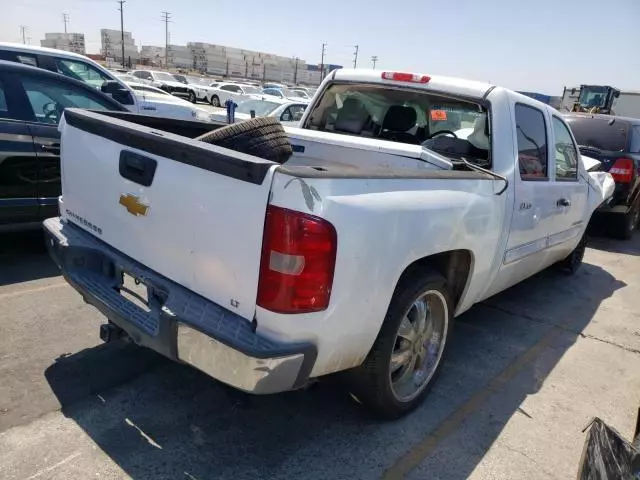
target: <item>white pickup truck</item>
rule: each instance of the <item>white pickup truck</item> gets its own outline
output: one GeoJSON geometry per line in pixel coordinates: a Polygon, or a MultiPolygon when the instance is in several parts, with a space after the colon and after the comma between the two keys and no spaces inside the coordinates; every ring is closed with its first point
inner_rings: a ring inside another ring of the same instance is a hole
{"type": "Polygon", "coordinates": [[[299,388],[324,375],[342,371],[351,394],[383,416],[395,418],[420,404],[437,375],[449,343],[454,317],[487,298],[555,263],[572,273],[580,266],[585,248],[584,233],[593,210],[612,193],[614,183],[608,173],[587,173],[569,129],[555,110],[530,98],[496,86],[451,78],[394,72],[339,70],[332,72],[315,95],[298,128],[285,129],[294,154],[279,163],[193,139],[212,125],[182,127],[180,121],[155,119],[153,125],[127,122],[125,114],[67,110],[61,123],[63,195],[60,199],[61,217],[45,221],[49,250],[70,284],[110,320],[100,331],[104,340],[124,336],[239,389],[262,395],[299,388]]]}

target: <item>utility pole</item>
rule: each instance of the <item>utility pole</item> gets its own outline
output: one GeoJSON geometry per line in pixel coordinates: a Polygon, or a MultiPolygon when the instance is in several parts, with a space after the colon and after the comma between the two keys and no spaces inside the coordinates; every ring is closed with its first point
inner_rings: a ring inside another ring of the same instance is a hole
{"type": "Polygon", "coordinates": [[[165,23],[165,68],[168,68],[168,62],[169,42],[169,35],[168,24],[170,21],[170,16],[171,16],[170,12],[163,11],[162,13],[163,15],[162,19],[165,23]]]}
{"type": "Polygon", "coordinates": [[[27,43],[26,38],[26,34],[27,26],[23,25],[20,25],[19,28],[20,28],[23,44],[25,44],[27,43]]]}
{"type": "Polygon", "coordinates": [[[321,68],[320,66],[321,72],[321,76],[320,80],[322,81],[324,78],[324,61],[326,46],[327,45],[326,43],[322,43],[321,62],[321,68]]]}
{"type": "Polygon", "coordinates": [[[294,80],[294,84],[297,85],[298,70],[299,58],[297,57],[295,57],[295,61],[294,80]]]}
{"type": "Polygon", "coordinates": [[[354,58],[353,63],[353,67],[354,69],[357,68],[357,63],[359,46],[357,45],[355,45],[354,58]]]}
{"type": "Polygon", "coordinates": [[[67,25],[69,22],[69,14],[65,13],[63,13],[64,31],[65,34],[67,34],[67,25]]]}
{"type": "Polygon", "coordinates": [[[377,61],[378,61],[378,57],[376,56],[372,56],[371,59],[373,67],[373,69],[375,69],[377,61]]]}
{"type": "Polygon", "coordinates": [[[123,16],[123,5],[125,2],[125,0],[117,0],[120,5],[119,10],[120,10],[121,28],[121,44],[122,64],[123,69],[125,66],[125,58],[124,37],[123,16]]]}

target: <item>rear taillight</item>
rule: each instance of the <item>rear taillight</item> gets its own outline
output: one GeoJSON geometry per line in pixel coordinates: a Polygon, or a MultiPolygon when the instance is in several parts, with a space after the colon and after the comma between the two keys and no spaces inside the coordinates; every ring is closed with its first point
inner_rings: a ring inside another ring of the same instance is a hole
{"type": "Polygon", "coordinates": [[[634,162],[632,159],[624,158],[620,158],[615,161],[614,165],[610,168],[609,172],[613,177],[615,182],[620,183],[629,183],[633,180],[634,166],[634,162]]]}
{"type": "Polygon", "coordinates": [[[334,272],[337,244],[336,231],[332,224],[321,218],[295,211],[269,205],[266,214],[257,297],[257,303],[261,308],[280,313],[303,313],[325,310],[329,304],[334,272]]]}

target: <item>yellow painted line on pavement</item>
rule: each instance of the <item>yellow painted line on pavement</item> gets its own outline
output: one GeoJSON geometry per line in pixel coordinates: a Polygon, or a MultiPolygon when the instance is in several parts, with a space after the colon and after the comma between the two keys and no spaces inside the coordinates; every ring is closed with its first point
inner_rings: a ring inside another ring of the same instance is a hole
{"type": "Polygon", "coordinates": [[[65,282],[57,283],[35,288],[28,289],[24,289],[4,294],[0,294],[0,300],[2,300],[19,296],[25,294],[33,293],[37,293],[58,288],[69,285],[65,282]]]}
{"type": "Polygon", "coordinates": [[[466,402],[449,416],[434,430],[419,443],[409,450],[405,455],[401,457],[389,468],[384,472],[383,479],[396,479],[403,478],[420,465],[425,458],[433,452],[444,439],[457,430],[467,417],[479,410],[493,394],[497,392],[516,376],[522,369],[534,361],[553,341],[563,331],[559,328],[553,327],[535,344],[512,362],[509,366],[496,376],[481,390],[477,392],[466,402]]]}

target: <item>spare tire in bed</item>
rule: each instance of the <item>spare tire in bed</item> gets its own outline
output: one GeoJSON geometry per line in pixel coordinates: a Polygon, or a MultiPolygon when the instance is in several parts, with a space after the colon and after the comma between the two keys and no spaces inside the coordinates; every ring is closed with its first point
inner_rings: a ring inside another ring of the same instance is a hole
{"type": "Polygon", "coordinates": [[[273,117],[259,117],[219,128],[195,138],[198,140],[240,152],[252,155],[279,163],[287,162],[292,153],[292,148],[287,135],[279,121],[273,117]]]}

